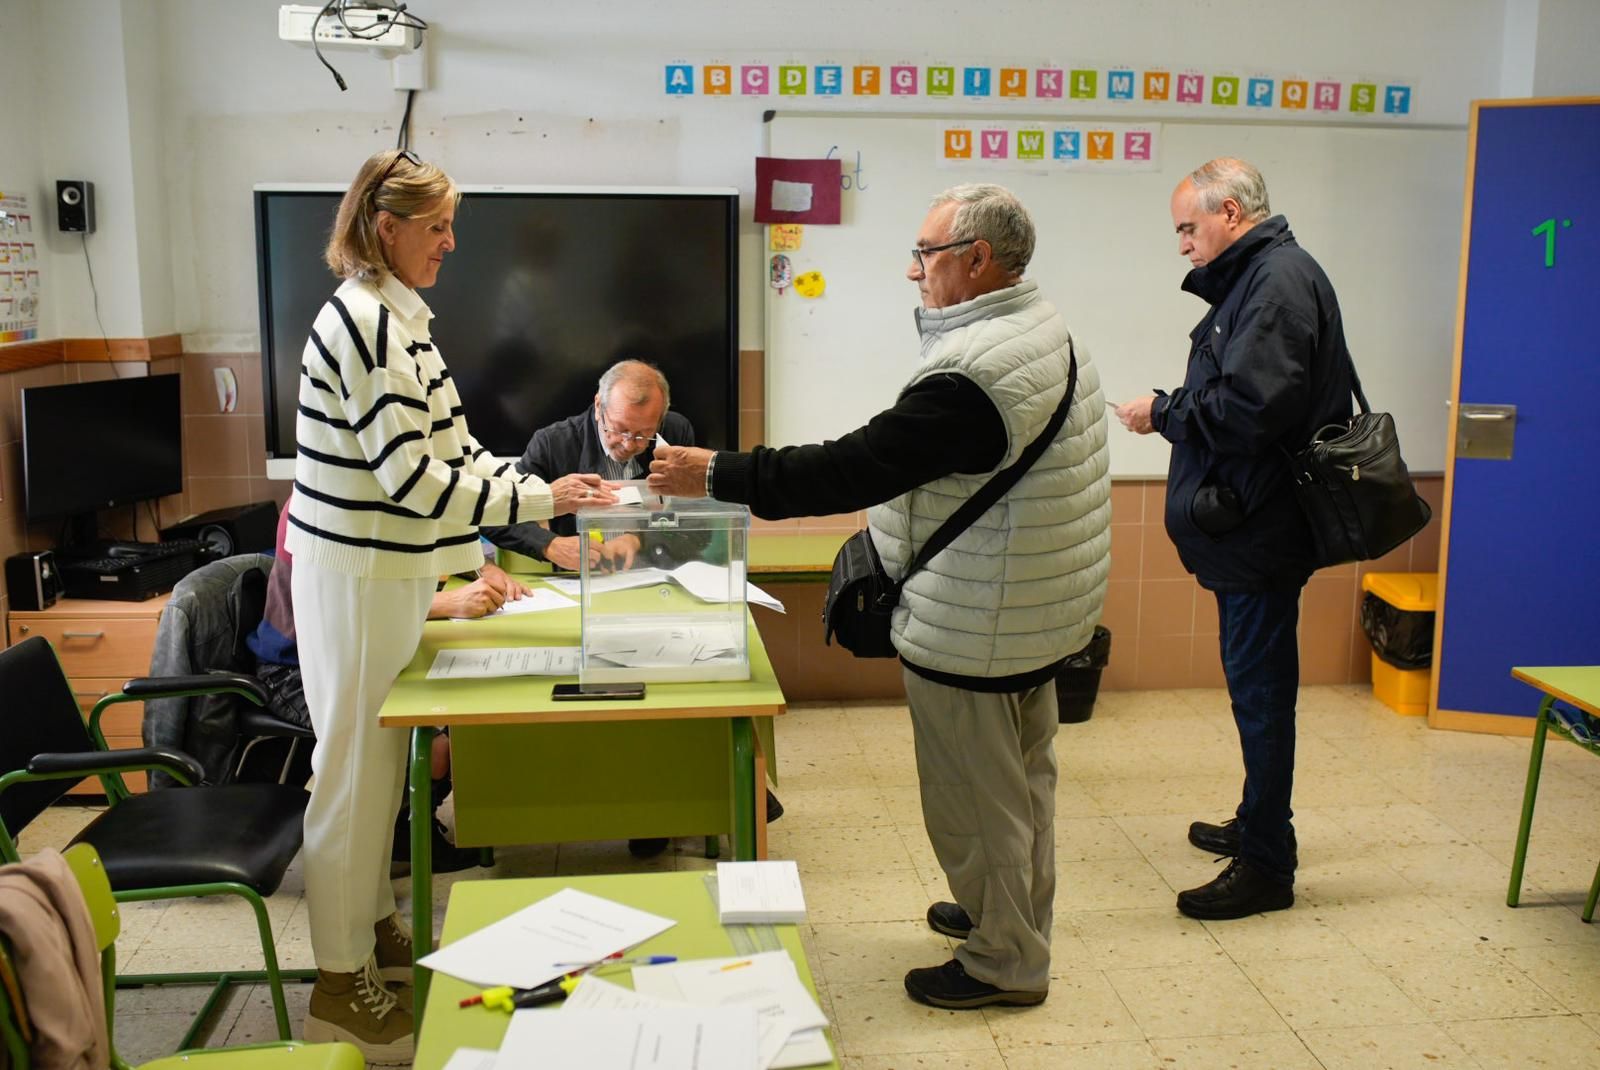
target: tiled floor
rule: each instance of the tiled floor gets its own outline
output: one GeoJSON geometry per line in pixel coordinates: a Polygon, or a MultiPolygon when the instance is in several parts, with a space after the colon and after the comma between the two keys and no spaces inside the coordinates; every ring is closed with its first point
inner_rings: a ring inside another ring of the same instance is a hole
{"type": "MultiPolygon", "coordinates": [[[[1600,1068],[1600,931],[1577,917],[1600,851],[1593,832],[1600,807],[1600,761],[1558,741],[1548,748],[1521,909],[1507,909],[1504,899],[1529,745],[1528,740],[1430,731],[1421,719],[1395,716],[1361,688],[1317,687],[1302,691],[1296,821],[1302,862],[1294,910],[1238,921],[1200,924],[1175,913],[1174,892],[1209,880],[1219,866],[1183,840],[1190,819],[1225,817],[1238,796],[1238,756],[1223,692],[1102,693],[1091,721],[1061,727],[1057,829],[1059,880],[1050,999],[1035,1009],[945,1013],[911,1003],[901,989],[904,970],[948,959],[950,943],[922,925],[926,904],[947,894],[920,823],[909,723],[903,707],[797,707],[778,724],[786,817],[771,829],[772,855],[798,859],[807,886],[809,954],[844,1063],[849,1070],[1109,1068],[1600,1068]]],[[[198,901],[129,906],[118,953],[128,970],[256,964],[248,921],[234,904],[198,901]]],[[[685,839],[661,859],[638,864],[619,843],[502,850],[497,872],[518,876],[706,866],[696,843],[685,839]]],[[[134,1061],[171,1050],[199,996],[169,989],[119,995],[117,1041],[134,1061]]],[[[272,1033],[269,1001],[259,989],[229,1001],[212,1030],[213,1044],[267,1039],[272,1033]]],[[[272,904],[285,965],[310,965],[300,874],[294,870],[272,904]]],[[[26,849],[61,843],[83,819],[81,809],[47,813],[23,837],[26,849]]],[[[291,1014],[298,1023],[309,989],[292,986],[291,1014]]],[[[440,914],[451,877],[439,877],[440,914]]]]}

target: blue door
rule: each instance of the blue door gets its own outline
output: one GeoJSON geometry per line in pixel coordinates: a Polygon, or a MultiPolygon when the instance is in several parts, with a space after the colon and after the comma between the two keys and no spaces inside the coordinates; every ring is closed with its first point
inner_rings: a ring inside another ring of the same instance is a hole
{"type": "Polygon", "coordinates": [[[1514,451],[1509,461],[1463,457],[1458,435],[1449,452],[1442,566],[1442,600],[1436,640],[1436,694],[1432,724],[1475,728],[1473,714],[1534,715],[1538,704],[1534,691],[1509,677],[1513,665],[1600,664],[1600,99],[1577,102],[1486,102],[1474,106],[1464,277],[1454,411],[1459,421],[1463,405],[1515,405],[1514,451]]]}

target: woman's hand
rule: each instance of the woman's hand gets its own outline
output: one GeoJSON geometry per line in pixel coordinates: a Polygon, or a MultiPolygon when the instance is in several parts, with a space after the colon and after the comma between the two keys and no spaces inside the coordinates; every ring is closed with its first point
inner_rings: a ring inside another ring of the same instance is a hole
{"type": "Polygon", "coordinates": [[[650,490],[660,495],[693,498],[706,497],[706,473],[713,451],[707,449],[688,447],[659,446],[655,449],[647,482],[650,490]]]}
{"type": "Polygon", "coordinates": [[[479,573],[480,579],[500,592],[503,601],[515,601],[532,594],[531,589],[516,579],[492,562],[485,562],[479,573]]]}
{"type": "Polygon", "coordinates": [[[498,611],[506,597],[485,578],[479,578],[466,585],[438,592],[433,597],[427,619],[476,618],[498,611]]]}
{"type": "Polygon", "coordinates": [[[554,501],[553,516],[574,512],[582,506],[597,506],[615,504],[616,500],[615,491],[621,484],[604,480],[596,474],[581,473],[563,476],[549,484],[554,501]]]}

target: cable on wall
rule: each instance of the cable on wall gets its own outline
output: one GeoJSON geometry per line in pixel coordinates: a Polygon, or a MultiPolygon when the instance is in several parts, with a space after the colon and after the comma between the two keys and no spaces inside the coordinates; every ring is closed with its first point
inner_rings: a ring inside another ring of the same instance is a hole
{"type": "Polygon", "coordinates": [[[116,366],[112,359],[112,353],[109,343],[109,339],[101,317],[100,306],[97,287],[92,267],[92,263],[87,245],[87,233],[80,234],[93,300],[93,306],[97,323],[99,327],[106,353],[107,360],[111,363],[112,372],[120,377],[120,373],[116,373],[116,366]]]}
{"type": "MultiPolygon", "coordinates": [[[[341,91],[346,91],[348,87],[342,76],[322,54],[316,31],[323,18],[336,18],[350,39],[369,40],[381,37],[394,25],[418,30],[418,48],[428,25],[426,21],[408,11],[405,3],[394,0],[328,0],[312,22],[311,37],[314,51],[318,59],[333,76],[341,91]],[[372,23],[364,28],[352,27],[345,17],[351,11],[370,11],[374,17],[372,23]]],[[[409,117],[409,98],[407,113],[409,117]]]]}

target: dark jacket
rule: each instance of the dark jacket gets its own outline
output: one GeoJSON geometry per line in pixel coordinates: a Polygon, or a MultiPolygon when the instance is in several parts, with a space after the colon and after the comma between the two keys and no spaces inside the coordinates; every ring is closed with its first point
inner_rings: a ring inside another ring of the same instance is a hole
{"type": "MultiPolygon", "coordinates": [[[[518,472],[535,475],[548,482],[570,474],[603,472],[604,452],[591,408],[581,413],[545,427],[535,432],[517,465],[518,472]]],[[[548,520],[548,529],[536,522],[507,526],[487,526],[480,529],[482,535],[498,546],[544,561],[544,549],[554,538],[576,535],[575,515],[567,514],[548,520]]],[[[664,416],[659,433],[670,445],[688,446],[695,445],[694,429],[687,417],[670,410],[664,416]]],[[[653,443],[637,459],[641,467],[641,478],[648,473],[653,454],[653,443]]]]}
{"type": "Polygon", "coordinates": [[[1190,335],[1192,344],[1184,386],[1154,401],[1151,412],[1153,428],[1172,443],[1166,498],[1166,528],[1186,568],[1207,588],[1223,592],[1297,589],[1315,569],[1310,531],[1296,503],[1284,448],[1293,452],[1325,424],[1346,422],[1351,414],[1351,363],[1336,295],[1321,267],[1296,243],[1283,216],[1274,216],[1252,228],[1213,261],[1188,273],[1182,287],[1214,306],[1190,335]]]}

